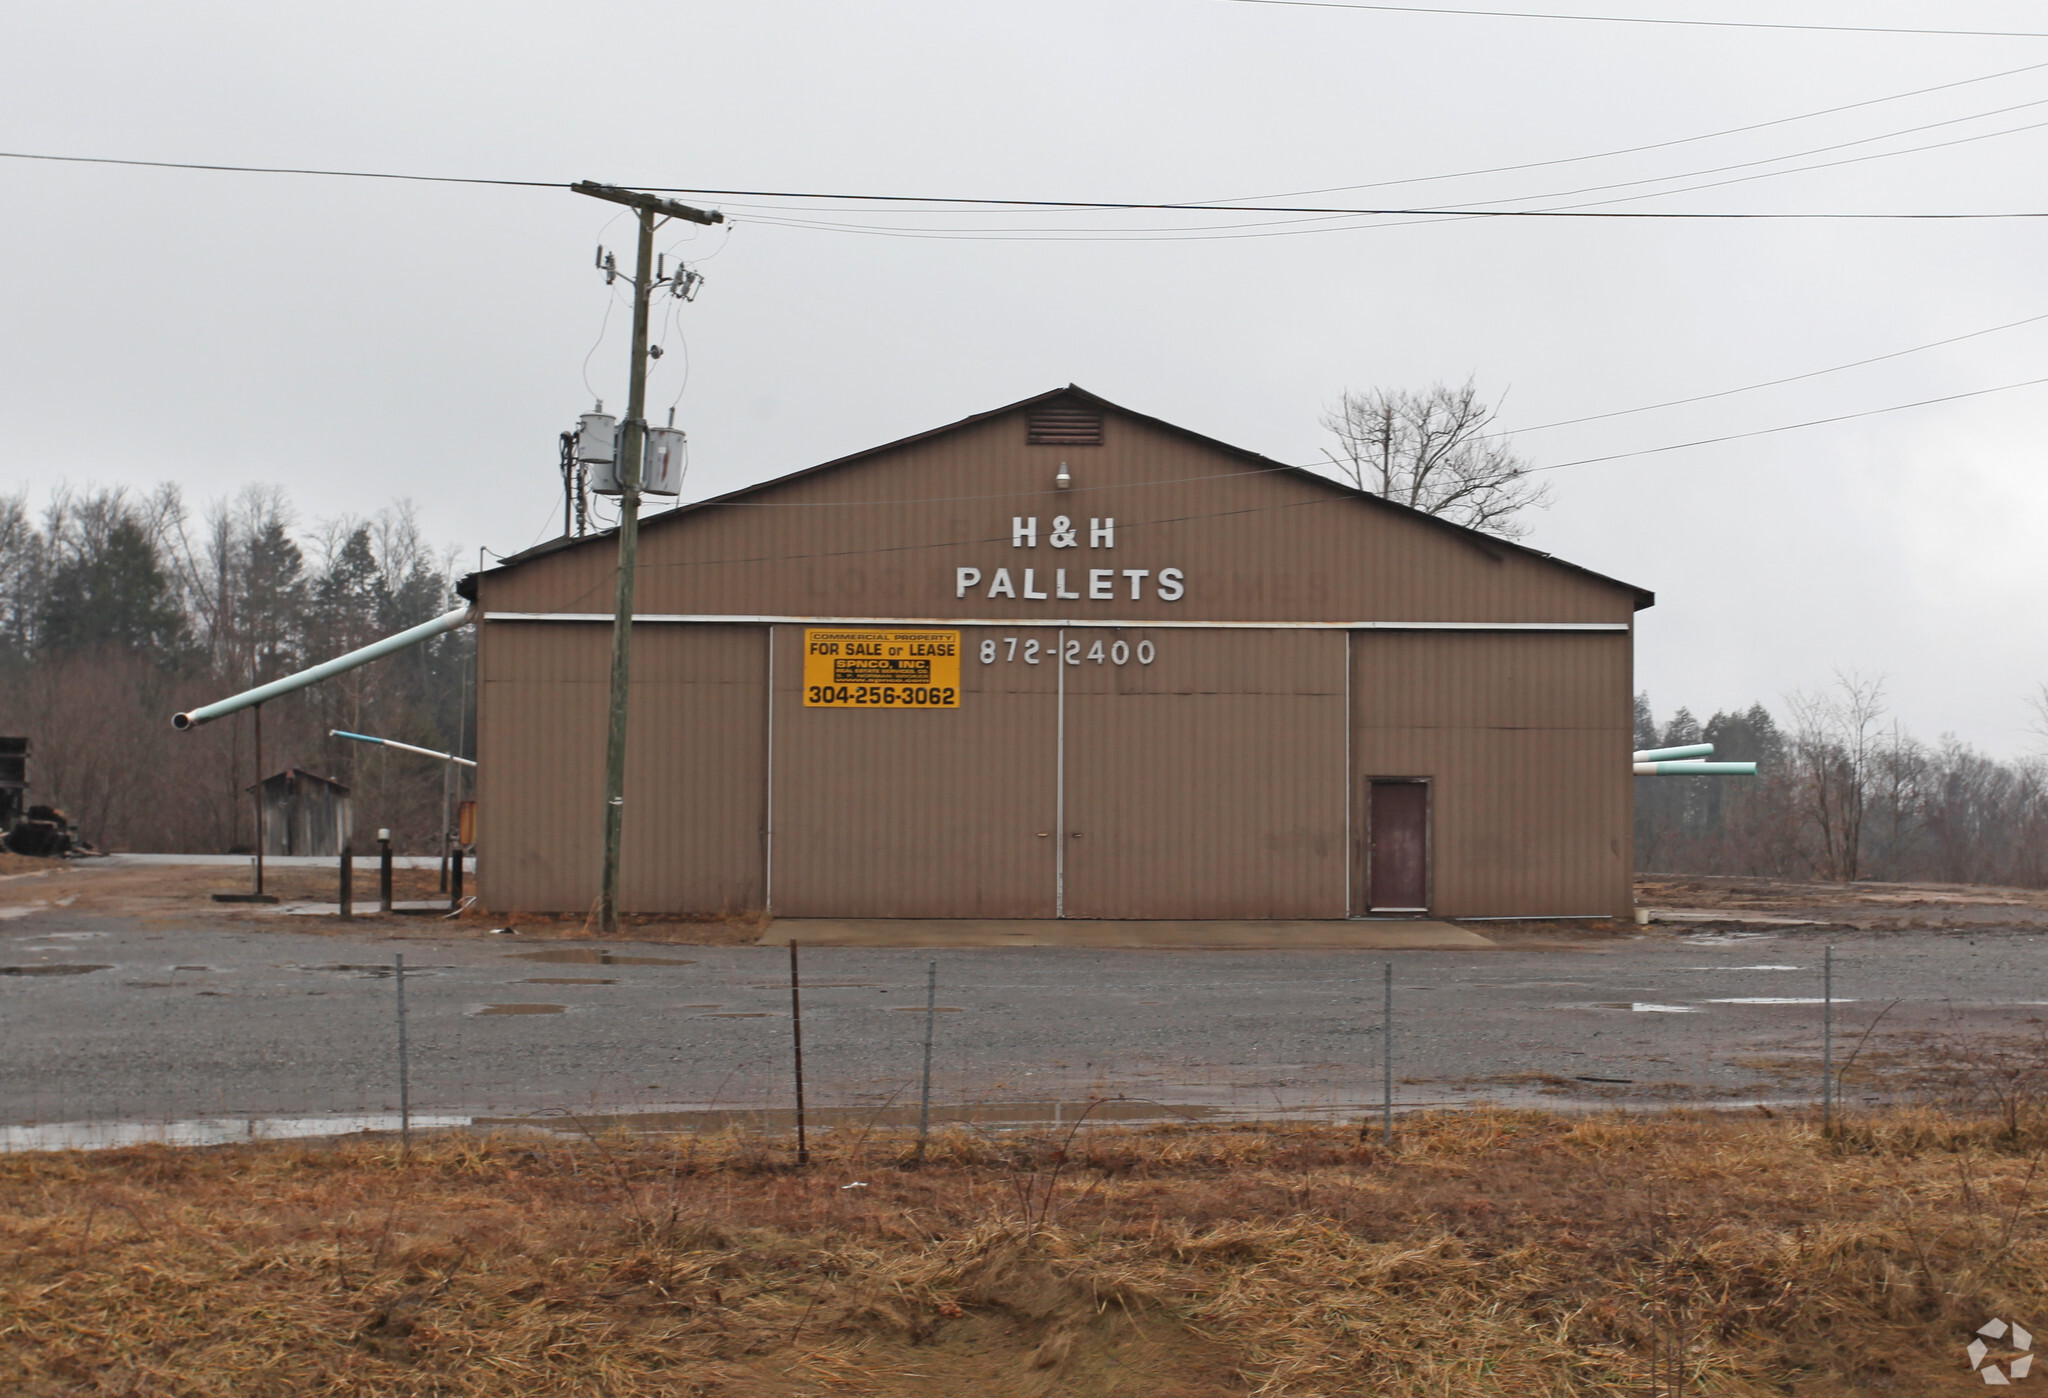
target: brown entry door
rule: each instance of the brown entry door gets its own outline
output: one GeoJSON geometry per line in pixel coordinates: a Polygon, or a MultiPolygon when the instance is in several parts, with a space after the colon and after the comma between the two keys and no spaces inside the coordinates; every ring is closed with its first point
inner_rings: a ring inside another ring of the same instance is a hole
{"type": "Polygon", "coordinates": [[[1427,912],[1429,896],[1429,789],[1427,783],[1415,780],[1374,780],[1370,782],[1368,825],[1368,909],[1373,913],[1427,912]]]}

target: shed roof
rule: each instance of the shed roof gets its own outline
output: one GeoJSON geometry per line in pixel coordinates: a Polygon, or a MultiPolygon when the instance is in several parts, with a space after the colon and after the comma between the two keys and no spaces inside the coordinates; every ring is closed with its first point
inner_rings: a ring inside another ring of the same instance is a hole
{"type": "MultiPolygon", "coordinates": [[[[1500,551],[1522,555],[1631,593],[1635,611],[1655,605],[1654,592],[1513,541],[1464,526],[1365,491],[1306,468],[1280,462],[1167,421],[1119,405],[1072,383],[835,459],[650,516],[641,522],[642,532],[662,528],[675,521],[716,506],[743,501],[754,494],[853,465],[869,458],[1063,397],[1072,397],[1255,464],[1257,469],[1290,476],[1448,531],[1487,552],[1500,551]]],[[[616,527],[581,536],[562,536],[500,559],[493,573],[617,535],[616,527]]],[[[456,591],[468,600],[476,601],[476,573],[461,578],[456,591]]]]}
{"type": "MultiPolygon", "coordinates": [[[[288,767],[262,779],[261,784],[266,789],[277,787],[293,788],[302,783],[312,783],[336,793],[346,794],[351,790],[346,784],[294,767],[288,767]]],[[[256,787],[252,784],[244,791],[253,791],[256,787]]]]}

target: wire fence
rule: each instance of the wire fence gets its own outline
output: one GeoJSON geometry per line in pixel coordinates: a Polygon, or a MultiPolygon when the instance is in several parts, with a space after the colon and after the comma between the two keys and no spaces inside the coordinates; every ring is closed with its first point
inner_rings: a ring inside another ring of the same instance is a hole
{"type": "Polygon", "coordinates": [[[1903,939],[1839,949],[1817,938],[1709,933],[1597,950],[1358,952],[956,950],[491,942],[413,938],[372,960],[357,941],[266,930],[190,932],[142,927],[13,939],[45,956],[0,975],[0,1148],[13,1150],[471,1128],[750,1130],[802,1157],[812,1134],[844,1127],[997,1130],[1070,1123],[1343,1120],[1391,1141],[1404,1113],[1484,1103],[1563,1110],[1689,1106],[1818,1114],[1821,1119],[1907,1101],[1992,1111],[2048,1093],[2042,954],[2031,939],[1903,939]]]}

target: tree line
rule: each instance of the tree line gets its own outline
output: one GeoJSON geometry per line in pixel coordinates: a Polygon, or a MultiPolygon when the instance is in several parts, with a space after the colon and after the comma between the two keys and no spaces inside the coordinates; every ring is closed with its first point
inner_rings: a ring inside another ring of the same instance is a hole
{"type": "MultiPolygon", "coordinates": [[[[1915,738],[1887,715],[1881,681],[1847,675],[1823,692],[1789,696],[1783,724],[1760,703],[1701,722],[1684,707],[1659,726],[1646,694],[1635,699],[1635,744],[1639,750],[1713,742],[1715,760],[1758,762],[1758,777],[1637,777],[1635,796],[1636,866],[1642,871],[1727,874],[1826,880],[1922,881],[2048,887],[2048,762],[2036,756],[2002,761],[1948,735],[1931,744],[1915,738]]],[[[2048,737],[2048,689],[2036,703],[2048,737]]]]}
{"type": "MultiPolygon", "coordinates": [[[[432,618],[454,607],[457,554],[428,544],[409,505],[302,525],[284,491],[260,487],[192,509],[174,486],[143,495],[122,489],[59,489],[38,516],[24,491],[0,496],[0,732],[31,738],[32,801],[61,807],[100,848],[229,852],[253,847],[254,736],[248,711],[184,733],[172,730],[170,715],[242,691],[432,618]]],[[[465,628],[263,706],[264,775],[295,765],[351,787],[358,847],[382,825],[407,849],[438,848],[442,792],[440,763],[326,736],[336,727],[474,755],[473,632],[465,628]]]]}
{"type": "MultiPolygon", "coordinates": [[[[249,712],[176,733],[169,716],[298,670],[432,618],[456,605],[457,554],[427,543],[409,506],[303,525],[283,491],[256,487],[194,509],[169,485],[146,495],[119,489],[58,490],[38,516],[24,492],[0,496],[0,732],[32,739],[33,801],[62,807],[101,848],[218,851],[250,848],[254,822],[248,789],[256,779],[249,712]]],[[[1684,707],[1659,724],[1646,694],[1635,699],[1635,746],[1648,749],[1713,741],[1717,759],[1759,763],[1758,778],[1636,778],[1635,843],[1639,870],[1850,880],[1869,878],[2048,887],[2048,760],[1993,758],[1953,738],[1923,743],[1887,717],[1881,683],[1850,676],[1823,693],[1791,695],[1781,720],[1760,703],[1700,721],[1684,707]]],[[[474,631],[465,628],[264,705],[265,772],[296,765],[350,786],[359,838],[388,826],[404,848],[432,850],[439,840],[442,771],[433,761],[328,737],[334,727],[474,756],[474,631]]],[[[2048,738],[2048,690],[2038,703],[2048,738]]]]}

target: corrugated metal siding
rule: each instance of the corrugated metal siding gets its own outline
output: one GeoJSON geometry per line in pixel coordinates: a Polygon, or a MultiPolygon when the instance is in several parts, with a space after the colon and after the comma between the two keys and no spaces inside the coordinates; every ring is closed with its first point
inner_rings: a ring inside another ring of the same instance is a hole
{"type": "MultiPolygon", "coordinates": [[[[1431,781],[1433,910],[1443,916],[1624,915],[1630,907],[1630,647],[1627,635],[1357,634],[1353,635],[1353,777],[1358,849],[1365,841],[1365,782],[1372,777],[1426,777],[1431,781]]],[[[1364,869],[1357,866],[1353,887],[1364,888],[1364,869]]]]}
{"type": "MultiPolygon", "coordinates": [[[[773,906],[778,915],[1043,917],[1054,914],[1056,847],[1068,846],[1067,912],[1079,916],[1333,916],[1362,901],[1363,779],[1376,775],[1432,779],[1435,910],[1469,916],[1626,911],[1628,893],[1630,634],[1353,633],[1351,762],[1343,762],[1342,634],[1152,630],[1162,669],[1142,677],[1082,666],[980,665],[977,644],[1010,620],[1629,623],[1630,590],[1287,477],[1248,472],[1245,460],[1111,412],[1101,447],[1029,446],[1022,410],[758,493],[756,503],[647,519],[641,539],[641,613],[987,618],[967,628],[964,707],[940,714],[804,710],[800,699],[801,627],[776,627],[773,906]],[[993,570],[1030,566],[1045,587],[1063,566],[1076,592],[1088,567],[1185,570],[1183,600],[1133,599],[1119,570],[1114,601],[988,599],[993,570]],[[1073,686],[1066,760],[1070,820],[1056,833],[1061,671],[1073,686]],[[1038,518],[1039,548],[1011,548],[1011,516],[1038,518]],[[1081,530],[1081,547],[1053,550],[1047,535],[1059,514],[1081,530]],[[1087,548],[1087,522],[1115,517],[1115,549],[1087,548]],[[954,569],[981,568],[984,585],[957,599],[954,569]],[[1051,488],[1064,461],[1075,489],[1051,488]]],[[[760,628],[638,627],[624,896],[628,908],[715,910],[758,902],[766,791],[766,657],[760,628]]],[[[583,909],[597,896],[608,626],[503,622],[483,626],[479,723],[482,892],[492,908],[583,909]]],[[[610,610],[616,541],[601,538],[479,579],[485,611],[604,613],[610,610]]]]}
{"type": "MultiPolygon", "coordinates": [[[[765,776],[765,629],[741,627],[635,628],[620,904],[626,912],[732,913],[761,906],[765,776]]],[[[602,855],[602,786],[610,644],[610,628],[581,624],[484,624],[479,638],[478,894],[485,906],[498,910],[583,911],[596,902],[602,855]]]]}
{"type": "Polygon", "coordinates": [[[1083,918],[1339,918],[1345,913],[1345,646],[1342,632],[1089,630],[1064,633],[1080,650],[1081,664],[1065,666],[1065,914],[1083,918]],[[1107,663],[1115,641],[1157,646],[1152,665],[1107,663]],[[1103,664],[1085,658],[1098,643],[1105,647],[1103,664]]]}
{"type": "Polygon", "coordinates": [[[1000,633],[970,628],[963,633],[962,705],[953,711],[862,711],[803,707],[801,688],[803,628],[784,626],[776,632],[773,910],[779,916],[912,917],[1049,917],[1054,915],[1057,673],[1048,635],[1040,637],[1041,661],[982,665],[978,658],[980,640],[1000,633]]]}
{"type": "Polygon", "coordinates": [[[763,907],[763,838],[766,816],[766,628],[727,626],[635,628],[620,898],[625,911],[729,914],[763,907]]]}
{"type": "Polygon", "coordinates": [[[610,632],[597,626],[483,623],[478,638],[477,891],[481,905],[497,910],[565,911],[586,909],[594,899],[602,844],[602,785],[610,632]]]}

